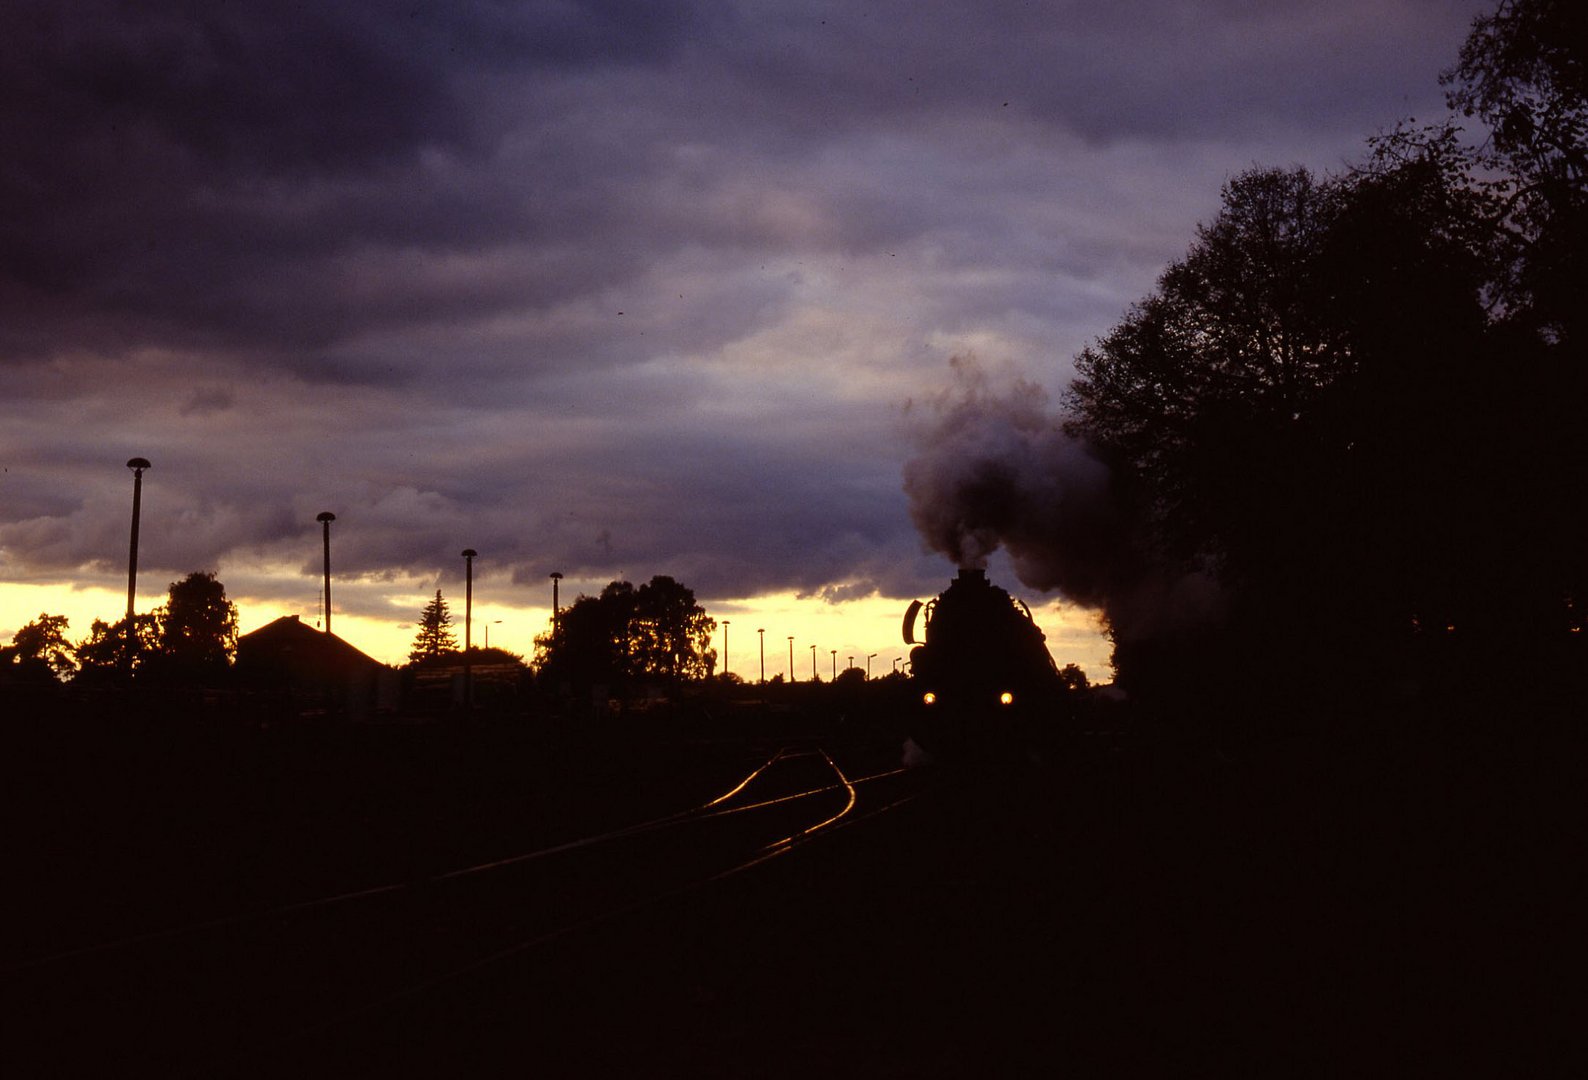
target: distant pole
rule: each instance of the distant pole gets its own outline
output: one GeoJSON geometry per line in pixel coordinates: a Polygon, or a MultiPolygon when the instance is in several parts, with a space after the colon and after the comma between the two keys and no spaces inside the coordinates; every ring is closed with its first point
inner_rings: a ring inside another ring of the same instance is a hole
{"type": "Polygon", "coordinates": [[[813,644],[810,646],[812,657],[812,681],[814,682],[818,680],[817,665],[817,646],[813,644]]]}
{"type": "Polygon", "coordinates": [[[148,460],[140,457],[134,457],[127,462],[127,467],[134,471],[134,483],[129,555],[129,578],[126,615],[126,642],[125,663],[130,667],[135,639],[134,625],[136,580],[141,508],[141,478],[144,470],[152,467],[148,460]]]}
{"type": "Polygon", "coordinates": [[[558,585],[564,575],[559,572],[553,572],[549,575],[553,585],[552,634],[553,648],[557,646],[559,625],[559,602],[558,585]]]}
{"type": "Polygon", "coordinates": [[[497,619],[499,620],[491,620],[485,624],[485,649],[490,650],[489,636],[490,632],[490,626],[494,624],[500,625],[503,620],[497,619]]]}
{"type": "Polygon", "coordinates": [[[830,650],[832,657],[832,677],[835,682],[836,680],[836,650],[830,650]]]}
{"type": "Polygon", "coordinates": [[[465,704],[468,709],[473,708],[471,648],[472,595],[472,563],[478,552],[471,548],[466,548],[461,553],[466,562],[465,642],[464,656],[465,678],[465,704]]]}
{"type": "Polygon", "coordinates": [[[789,680],[791,684],[797,681],[794,666],[794,636],[788,636],[789,648],[789,680]]]}
{"type": "Polygon", "coordinates": [[[330,523],[335,520],[335,514],[328,511],[317,514],[316,520],[322,524],[323,540],[323,574],[324,586],[323,591],[324,629],[327,634],[331,634],[331,583],[330,542],[329,535],[330,523]]]}
{"type": "Polygon", "coordinates": [[[724,619],[722,624],[723,630],[723,665],[722,669],[725,677],[728,673],[729,669],[728,630],[732,620],[724,619]]]}
{"type": "Polygon", "coordinates": [[[871,676],[871,660],[878,654],[870,654],[867,656],[866,677],[869,682],[871,676]]]}
{"type": "Polygon", "coordinates": [[[757,632],[759,636],[760,678],[760,683],[765,684],[765,679],[764,628],[758,628],[757,632]]]}

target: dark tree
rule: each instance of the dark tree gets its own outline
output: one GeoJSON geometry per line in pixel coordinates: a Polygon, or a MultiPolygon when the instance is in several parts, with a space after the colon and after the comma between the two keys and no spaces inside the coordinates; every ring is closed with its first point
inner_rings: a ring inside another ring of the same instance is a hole
{"type": "Polygon", "coordinates": [[[1214,667],[1276,672],[1281,681],[1339,682],[1329,671],[1390,678],[1430,656],[1479,657],[1544,680],[1572,665],[1588,605],[1588,500],[1581,499],[1581,415],[1588,398],[1588,357],[1583,356],[1588,205],[1587,8],[1559,0],[1508,0],[1477,22],[1456,67],[1445,76],[1452,106],[1489,124],[1491,139],[1474,147],[1453,120],[1372,139],[1369,160],[1341,177],[1318,180],[1301,170],[1257,169],[1227,184],[1220,213],[1121,324],[1078,358],[1068,427],[1111,467],[1134,577],[1172,582],[1203,573],[1217,580],[1226,602],[1217,632],[1127,640],[1115,619],[1116,665],[1124,682],[1150,667],[1182,676],[1214,667]]]}
{"type": "Polygon", "coordinates": [[[19,676],[28,679],[67,679],[76,671],[77,665],[73,658],[73,650],[64,633],[68,623],[68,617],[41,613],[39,618],[16,631],[11,646],[0,648],[0,665],[11,665],[19,676]]]}
{"type": "Polygon", "coordinates": [[[1070,690],[1076,691],[1088,689],[1090,684],[1087,676],[1084,670],[1074,663],[1068,663],[1059,672],[1060,683],[1070,690]]]}
{"type": "Polygon", "coordinates": [[[1222,562],[1235,551],[1273,544],[1273,498],[1288,499],[1300,481],[1302,448],[1323,389],[1352,363],[1338,326],[1325,317],[1312,269],[1336,194],[1304,170],[1264,169],[1245,174],[1225,186],[1223,210],[1211,225],[1203,227],[1186,258],[1169,266],[1153,295],[1133,308],[1117,328],[1079,356],[1068,399],[1074,428],[1131,478],[1162,554],[1181,562],[1222,562]]]}
{"type": "Polygon", "coordinates": [[[223,585],[212,572],[194,572],[170,585],[166,604],[155,613],[159,626],[159,666],[163,674],[179,681],[206,681],[216,678],[226,670],[235,654],[237,634],[237,608],[227,599],[223,585]]]}
{"type": "MultiPolygon", "coordinates": [[[[1212,573],[1228,595],[1224,651],[1240,653],[1243,666],[1295,682],[1391,649],[1418,616],[1443,619],[1450,604],[1471,601],[1497,573],[1473,563],[1516,539],[1495,534],[1493,517],[1473,512],[1472,483],[1493,474],[1489,446],[1476,437],[1494,421],[1496,344],[1485,313],[1484,194],[1467,185],[1458,161],[1426,151],[1385,157],[1346,177],[1319,182],[1300,170],[1255,170],[1226,186],[1223,211],[1120,326],[1079,357],[1069,400],[1073,432],[1086,439],[1121,477],[1120,490],[1143,525],[1139,545],[1162,566],[1212,573]]],[[[1115,652],[1122,678],[1130,682],[1132,657],[1171,667],[1169,650],[1162,643],[1115,652]]],[[[1204,655],[1186,665],[1202,672],[1218,662],[1204,655]]],[[[1199,633],[1185,645],[1204,649],[1212,639],[1199,633]]]]}
{"type": "Polygon", "coordinates": [[[1482,175],[1502,199],[1498,216],[1506,258],[1494,275],[1506,339],[1505,372],[1484,406],[1498,417],[1500,463],[1506,498],[1485,508],[1497,521],[1516,520],[1517,545],[1502,552],[1511,576],[1511,596],[1491,598],[1490,608],[1510,608],[1514,621],[1580,633],[1588,595],[1588,500],[1581,499],[1583,413],[1588,399],[1588,221],[1588,6],[1573,0],[1502,0],[1492,14],[1476,18],[1457,65],[1444,75],[1451,106],[1486,123],[1490,137],[1474,151],[1473,175],[1482,175]]]}
{"type": "Polygon", "coordinates": [[[79,668],[75,680],[86,682],[104,682],[123,670],[136,677],[160,652],[160,626],[157,614],[138,614],[133,617],[132,650],[128,650],[127,619],[122,619],[112,625],[96,618],[91,625],[89,637],[76,646],[75,653],[79,668]]]}
{"type": "Polygon", "coordinates": [[[452,621],[448,608],[439,589],[434,597],[422,611],[413,647],[409,655],[410,661],[417,662],[434,659],[457,651],[456,635],[451,628],[452,621]]]}
{"type": "Polygon", "coordinates": [[[702,679],[708,676],[716,658],[708,643],[716,624],[696,602],[693,592],[670,577],[657,576],[638,588],[622,580],[608,584],[597,598],[582,596],[560,614],[556,638],[549,634],[536,639],[538,662],[541,672],[554,683],[619,686],[642,677],[669,681],[702,679]]]}
{"type": "Polygon", "coordinates": [[[1588,63],[1588,8],[1578,0],[1503,0],[1492,14],[1477,17],[1456,66],[1443,75],[1451,107],[1483,120],[1490,130],[1490,145],[1478,153],[1479,164],[1501,173],[1506,196],[1506,221],[1516,242],[1515,259],[1503,281],[1511,304],[1551,336],[1581,345],[1586,305],[1581,283],[1588,275],[1588,63]]]}
{"type": "Polygon", "coordinates": [[[672,681],[705,679],[709,674],[715,657],[708,644],[716,624],[696,601],[693,591],[668,576],[655,576],[637,590],[628,626],[626,650],[634,673],[672,681]]]}

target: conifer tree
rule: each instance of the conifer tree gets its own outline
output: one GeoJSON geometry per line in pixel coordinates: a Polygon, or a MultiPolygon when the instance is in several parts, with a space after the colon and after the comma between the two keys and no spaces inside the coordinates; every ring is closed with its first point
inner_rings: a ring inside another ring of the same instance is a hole
{"type": "Polygon", "coordinates": [[[456,636],[451,627],[451,616],[441,593],[438,589],[435,595],[422,611],[413,649],[409,653],[410,660],[416,662],[437,657],[457,650],[456,636]]]}

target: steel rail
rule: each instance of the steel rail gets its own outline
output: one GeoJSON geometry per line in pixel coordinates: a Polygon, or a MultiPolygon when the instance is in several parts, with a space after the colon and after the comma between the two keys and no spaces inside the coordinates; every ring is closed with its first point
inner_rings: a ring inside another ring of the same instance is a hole
{"type": "MultiPolygon", "coordinates": [[[[366,887],[249,911],[243,911],[62,950],[0,966],[0,977],[70,961],[276,918],[297,915],[350,902],[400,893],[670,828],[818,796],[844,786],[850,781],[822,786],[742,806],[722,807],[775,763],[826,751],[797,751],[781,748],[727,791],[694,807],[640,823],[517,854],[406,880],[366,887]]],[[[856,784],[895,775],[906,770],[894,769],[859,779],[856,784]]]]}
{"type": "Polygon", "coordinates": [[[816,750],[840,778],[840,782],[691,819],[699,821],[782,804],[821,793],[846,790],[849,797],[843,810],[831,817],[763,847],[726,868],[661,889],[534,934],[462,964],[415,981],[390,992],[302,1028],[285,1037],[290,1042],[314,1038],[343,1025],[459,981],[565,937],[598,927],[655,905],[722,882],[782,856],[807,843],[829,837],[842,828],[879,817],[919,798],[925,792],[915,791],[859,814],[852,814],[858,799],[856,788],[861,784],[905,773],[910,769],[894,769],[851,780],[825,750],[816,750]]]}

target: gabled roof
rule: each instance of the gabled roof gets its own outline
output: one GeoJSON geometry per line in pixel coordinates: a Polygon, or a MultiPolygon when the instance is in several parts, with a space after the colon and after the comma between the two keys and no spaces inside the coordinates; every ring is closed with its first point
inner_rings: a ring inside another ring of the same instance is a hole
{"type": "Polygon", "coordinates": [[[298,615],[290,614],[238,638],[237,659],[238,667],[285,670],[321,676],[384,668],[383,664],[333,634],[314,629],[302,623],[298,615]]]}

